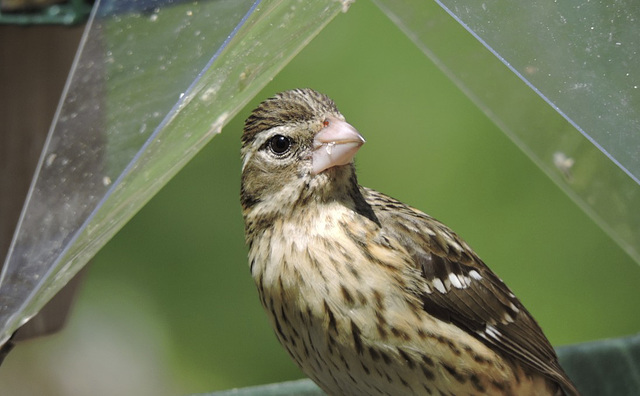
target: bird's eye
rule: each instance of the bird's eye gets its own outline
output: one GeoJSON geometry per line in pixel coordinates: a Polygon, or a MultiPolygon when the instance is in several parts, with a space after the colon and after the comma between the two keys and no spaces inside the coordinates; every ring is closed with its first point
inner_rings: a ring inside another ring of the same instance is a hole
{"type": "Polygon", "coordinates": [[[278,155],[281,155],[285,153],[290,149],[291,145],[291,141],[288,137],[281,135],[276,135],[271,138],[269,142],[269,146],[272,152],[278,155]]]}
{"type": "Polygon", "coordinates": [[[327,119],[326,118],[323,122],[323,127],[328,127],[330,125],[330,121],[327,119]]]}

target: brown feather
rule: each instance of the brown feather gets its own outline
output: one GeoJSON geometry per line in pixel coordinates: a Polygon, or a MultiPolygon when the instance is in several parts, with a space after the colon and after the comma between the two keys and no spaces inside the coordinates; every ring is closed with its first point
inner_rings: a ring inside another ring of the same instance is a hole
{"type": "Polygon", "coordinates": [[[453,273],[468,277],[472,282],[465,288],[447,287],[445,294],[433,287],[421,295],[425,310],[433,316],[461,327],[484,343],[501,351],[509,357],[561,384],[571,394],[578,395],[577,391],[559,364],[554,350],[535,320],[510,290],[480,259],[466,243],[445,225],[420,211],[390,197],[371,189],[361,187],[362,194],[378,219],[384,232],[396,238],[411,255],[427,280],[436,278],[445,283],[449,274],[453,273]],[[494,336],[486,331],[487,323],[497,330],[494,336]],[[473,269],[482,277],[478,281],[469,275],[473,269]]]}
{"type": "Polygon", "coordinates": [[[556,394],[560,385],[570,396],[579,394],[558,363],[556,354],[537,323],[511,291],[451,229],[424,213],[376,191],[359,186],[353,165],[337,166],[315,175],[310,174],[314,135],[320,130],[327,115],[344,119],[330,98],[310,89],[283,92],[261,103],[246,121],[242,142],[243,166],[241,196],[251,272],[256,282],[262,303],[280,340],[297,364],[327,392],[346,394],[392,394],[408,389],[428,394],[439,391],[509,394],[518,391],[534,394],[556,394]],[[281,156],[269,150],[269,139],[283,135],[291,142],[291,149],[281,156]]]}

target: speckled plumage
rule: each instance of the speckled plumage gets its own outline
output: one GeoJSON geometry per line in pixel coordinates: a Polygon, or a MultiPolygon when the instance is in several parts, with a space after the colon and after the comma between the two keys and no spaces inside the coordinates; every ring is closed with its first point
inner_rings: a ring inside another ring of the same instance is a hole
{"type": "Polygon", "coordinates": [[[247,120],[242,140],[243,167],[241,196],[251,272],[258,288],[260,298],[279,340],[301,369],[330,395],[456,394],[537,395],[578,394],[559,365],[554,351],[535,321],[503,282],[489,270],[468,245],[446,226],[425,214],[381,193],[358,185],[353,163],[334,166],[315,174],[313,151],[324,150],[330,155],[334,144],[319,145],[316,138],[331,122],[348,126],[332,101],[326,96],[311,90],[295,90],[282,93],[262,103],[247,120]]]}

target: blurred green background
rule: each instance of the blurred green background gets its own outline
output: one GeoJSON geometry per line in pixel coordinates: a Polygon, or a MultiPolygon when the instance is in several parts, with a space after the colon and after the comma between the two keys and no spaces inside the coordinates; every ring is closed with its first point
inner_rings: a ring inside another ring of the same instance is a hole
{"type": "Polygon", "coordinates": [[[330,95],[346,117],[368,140],[356,159],[361,184],[383,191],[444,221],[468,241],[491,268],[503,278],[536,317],[554,346],[637,333],[640,329],[640,315],[635,307],[640,300],[640,268],[625,254],[429,61],[396,26],[370,2],[361,1],[336,18],[175,178],[94,258],[67,328],[60,334],[18,345],[0,371],[3,395],[95,395],[134,394],[167,395],[196,393],[304,377],[280,347],[267,322],[248,271],[239,201],[240,137],[243,121],[259,102],[279,91],[299,87],[311,87],[330,95]]]}

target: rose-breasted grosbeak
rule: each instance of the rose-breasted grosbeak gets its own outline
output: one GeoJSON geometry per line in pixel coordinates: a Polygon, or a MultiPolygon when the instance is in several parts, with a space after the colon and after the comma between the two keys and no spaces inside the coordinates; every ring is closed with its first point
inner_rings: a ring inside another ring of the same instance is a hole
{"type": "Polygon", "coordinates": [[[365,140],[344,118],[330,98],[311,89],[297,89],[278,94],[260,104],[246,120],[242,141],[243,163],[241,197],[251,273],[257,285],[260,298],[278,338],[299,367],[327,393],[337,395],[396,395],[405,394],[450,395],[492,394],[501,395],[575,395],[579,394],[558,363],[556,354],[534,319],[509,289],[457,234],[435,219],[384,194],[358,185],[352,159],[365,140]]]}

